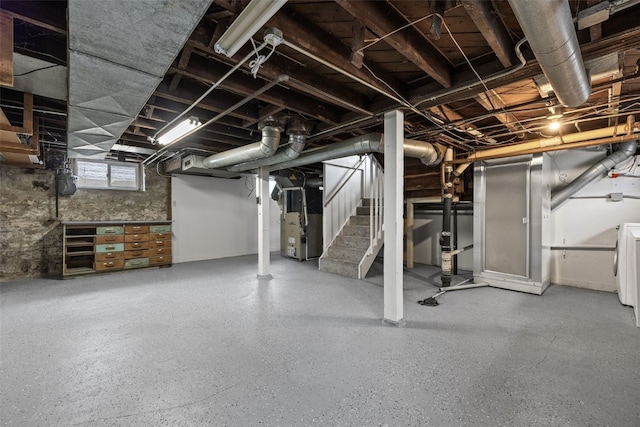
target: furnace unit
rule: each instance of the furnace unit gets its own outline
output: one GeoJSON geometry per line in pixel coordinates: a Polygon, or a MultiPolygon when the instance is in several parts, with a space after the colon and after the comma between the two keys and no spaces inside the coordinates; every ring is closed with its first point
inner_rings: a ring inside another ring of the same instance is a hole
{"type": "Polygon", "coordinates": [[[307,187],[282,188],[281,246],[282,255],[302,261],[318,257],[322,254],[322,193],[319,189],[307,187]]]}

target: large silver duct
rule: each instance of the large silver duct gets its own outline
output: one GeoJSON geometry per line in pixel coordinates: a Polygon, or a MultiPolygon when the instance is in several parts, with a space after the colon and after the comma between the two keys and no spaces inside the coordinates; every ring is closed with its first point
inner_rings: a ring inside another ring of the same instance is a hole
{"type": "Polygon", "coordinates": [[[265,166],[268,166],[297,159],[303,151],[311,128],[310,124],[298,118],[294,118],[289,121],[287,132],[289,136],[289,143],[287,147],[280,148],[275,155],[268,157],[238,164],[227,168],[230,171],[238,172],[250,170],[265,166]]]}
{"type": "Polygon", "coordinates": [[[284,118],[272,117],[261,122],[259,126],[262,132],[262,136],[261,141],[212,155],[204,159],[202,163],[204,168],[217,169],[236,164],[255,160],[271,156],[276,153],[279,146],[281,133],[283,130],[283,126],[282,122],[284,118]]]}
{"type": "Polygon", "coordinates": [[[567,0],[509,0],[510,5],[544,74],[551,85],[560,103],[569,107],[576,107],[582,105],[589,98],[591,91],[590,80],[585,69],[576,34],[569,4],[567,0]]]}
{"type": "Polygon", "coordinates": [[[553,192],[551,199],[551,209],[553,210],[580,190],[593,181],[603,176],[603,174],[614,168],[618,164],[634,155],[638,145],[638,141],[630,141],[621,144],[618,150],[602,160],[598,162],[584,172],[568,185],[558,190],[553,192]]]}
{"type": "Polygon", "coordinates": [[[133,1],[102,1],[68,0],[68,131],[67,141],[69,157],[104,159],[114,145],[137,115],[165,75],[167,70],[210,5],[212,0],[180,0],[179,5],[173,0],[133,1]]]}
{"type": "MultiPolygon", "coordinates": [[[[332,144],[303,152],[297,159],[277,164],[271,167],[270,170],[274,171],[307,165],[333,159],[376,152],[383,153],[384,149],[383,134],[370,134],[367,135],[351,138],[341,142],[332,144]]],[[[409,157],[419,158],[426,166],[433,166],[438,164],[441,160],[441,155],[439,151],[433,144],[426,142],[406,139],[404,143],[405,155],[409,157]]]]}

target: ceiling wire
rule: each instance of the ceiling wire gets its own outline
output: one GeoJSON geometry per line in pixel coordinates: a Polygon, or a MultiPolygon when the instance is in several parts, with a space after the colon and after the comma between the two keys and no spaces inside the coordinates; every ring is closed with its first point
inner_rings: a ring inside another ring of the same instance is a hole
{"type": "MultiPolygon", "coordinates": [[[[439,14],[435,14],[441,19],[442,24],[458,49],[463,56],[465,60],[484,88],[486,92],[486,96],[489,103],[494,111],[498,109],[495,105],[491,98],[490,91],[484,80],[477,71],[458,42],[457,41],[446,22],[443,16],[439,14]]],[[[514,115],[517,123],[523,131],[528,131],[518,120],[514,115]]],[[[500,106],[500,110],[505,114],[509,114],[505,110],[503,106],[500,106]]]]}

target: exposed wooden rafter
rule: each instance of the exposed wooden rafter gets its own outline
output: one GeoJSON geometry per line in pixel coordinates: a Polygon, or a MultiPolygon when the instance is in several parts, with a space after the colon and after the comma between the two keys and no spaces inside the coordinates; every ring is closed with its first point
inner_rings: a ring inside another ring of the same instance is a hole
{"type": "Polygon", "coordinates": [[[499,18],[490,1],[476,0],[460,0],[465,9],[480,31],[502,64],[506,68],[515,64],[515,57],[514,44],[506,28],[499,18]]]}
{"type": "Polygon", "coordinates": [[[368,27],[380,37],[384,36],[386,42],[444,87],[450,87],[452,83],[452,72],[447,60],[425,39],[411,27],[398,30],[408,25],[407,21],[394,10],[387,7],[385,3],[373,1],[363,1],[351,2],[344,0],[337,0],[338,4],[368,27]]]}

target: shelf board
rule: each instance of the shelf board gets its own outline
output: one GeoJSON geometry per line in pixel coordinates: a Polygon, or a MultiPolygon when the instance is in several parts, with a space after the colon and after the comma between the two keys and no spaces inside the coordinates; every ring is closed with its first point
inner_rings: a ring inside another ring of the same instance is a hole
{"type": "Polygon", "coordinates": [[[94,255],[94,251],[92,250],[90,251],[82,251],[68,252],[64,255],[67,257],[72,256],[81,256],[94,255]]]}
{"type": "Polygon", "coordinates": [[[93,268],[85,267],[74,267],[72,268],[66,268],[64,271],[64,275],[84,274],[96,272],[93,268]]]}
{"type": "Polygon", "coordinates": [[[96,235],[94,234],[77,234],[79,235],[71,234],[66,234],[66,236],[64,236],[68,239],[83,238],[92,238],[96,235]]]}
{"type": "Polygon", "coordinates": [[[93,241],[89,241],[83,240],[84,241],[80,241],[76,242],[77,241],[70,242],[66,242],[66,246],[69,247],[80,247],[84,246],[93,247],[94,243],[93,241]]]}

